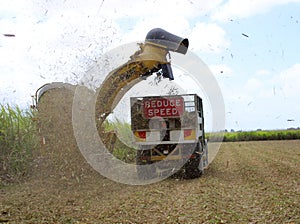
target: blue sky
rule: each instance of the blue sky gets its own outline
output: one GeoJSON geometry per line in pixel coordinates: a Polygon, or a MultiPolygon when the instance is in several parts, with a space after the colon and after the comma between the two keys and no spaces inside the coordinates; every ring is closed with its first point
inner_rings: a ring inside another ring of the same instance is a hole
{"type": "Polygon", "coordinates": [[[85,1],[73,0],[61,1],[57,0],[47,1],[33,0],[29,1],[15,0],[5,0],[0,2],[0,102],[25,106],[30,104],[31,96],[40,85],[47,82],[58,81],[76,82],[102,53],[123,43],[143,40],[147,32],[154,27],[160,27],[180,36],[188,37],[190,41],[190,50],[195,53],[207,64],[218,81],[223,93],[226,110],[226,128],[235,130],[278,129],[300,126],[300,68],[299,45],[300,29],[300,0],[221,0],[153,1],[89,0],[85,1]],[[8,37],[3,34],[15,34],[15,37],[8,37]]]}

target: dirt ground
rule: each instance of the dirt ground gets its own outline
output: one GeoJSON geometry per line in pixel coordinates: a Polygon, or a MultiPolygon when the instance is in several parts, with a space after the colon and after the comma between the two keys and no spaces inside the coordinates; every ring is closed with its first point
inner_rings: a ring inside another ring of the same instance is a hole
{"type": "Polygon", "coordinates": [[[300,141],[273,141],[271,142],[248,142],[224,143],[216,158],[201,178],[189,180],[168,179],[158,183],[142,186],[130,186],[113,182],[88,168],[78,176],[68,170],[58,172],[48,170],[46,175],[42,173],[34,178],[30,178],[24,183],[6,186],[0,190],[0,222],[17,223],[300,223],[300,141]]]}
{"type": "Polygon", "coordinates": [[[36,155],[30,176],[20,183],[10,184],[0,188],[0,223],[169,223],[288,223],[292,224],[300,223],[300,140],[290,141],[275,141],[223,143],[219,152],[202,177],[196,179],[182,180],[172,178],[153,184],[141,186],[131,186],[114,182],[100,175],[89,166],[80,153],[73,135],[71,120],[71,108],[73,93],[73,88],[57,90],[49,95],[44,95],[39,106],[39,125],[42,144],[36,155]]]}

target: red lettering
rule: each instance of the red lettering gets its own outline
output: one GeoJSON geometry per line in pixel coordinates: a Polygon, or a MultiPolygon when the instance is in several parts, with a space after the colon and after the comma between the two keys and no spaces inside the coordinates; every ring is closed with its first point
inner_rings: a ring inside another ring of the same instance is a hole
{"type": "Polygon", "coordinates": [[[165,117],[176,117],[181,115],[184,109],[184,103],[183,98],[179,97],[169,97],[171,98],[165,97],[167,98],[154,98],[156,99],[150,98],[145,98],[144,100],[143,111],[144,117],[149,118],[156,117],[154,116],[165,117]]]}

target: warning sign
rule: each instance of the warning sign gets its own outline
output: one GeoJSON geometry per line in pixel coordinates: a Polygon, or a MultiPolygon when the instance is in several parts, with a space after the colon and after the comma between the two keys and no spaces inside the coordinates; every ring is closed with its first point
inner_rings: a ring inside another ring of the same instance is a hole
{"type": "Polygon", "coordinates": [[[163,98],[144,98],[143,103],[143,113],[144,117],[148,119],[154,117],[158,116],[159,117],[178,117],[182,115],[184,110],[184,102],[183,98],[179,97],[165,97],[163,98]]]}

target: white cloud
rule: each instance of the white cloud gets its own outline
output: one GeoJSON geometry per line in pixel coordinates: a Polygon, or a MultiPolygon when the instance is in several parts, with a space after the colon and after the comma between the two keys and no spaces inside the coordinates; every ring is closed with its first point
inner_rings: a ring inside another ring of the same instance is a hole
{"type": "Polygon", "coordinates": [[[255,74],[255,76],[260,77],[268,77],[271,73],[271,71],[266,69],[260,69],[262,70],[258,70],[255,74]]]}
{"type": "Polygon", "coordinates": [[[191,0],[169,0],[159,1],[155,0],[151,1],[131,0],[132,1],[114,0],[104,1],[101,10],[101,14],[112,18],[137,17],[143,17],[160,16],[172,18],[178,17],[193,18],[206,14],[222,2],[222,0],[213,0],[209,1],[205,0],[199,0],[195,1],[191,0]]]}
{"type": "Polygon", "coordinates": [[[298,99],[298,103],[300,100],[300,87],[299,89],[300,83],[300,64],[295,64],[295,65],[280,73],[275,79],[276,82],[279,87],[280,85],[280,87],[285,95],[285,97],[289,97],[295,99],[295,98],[298,99]]]}
{"type": "MultiPolygon", "coordinates": [[[[255,98],[259,98],[266,101],[273,99],[281,100],[285,100],[290,99],[293,103],[293,100],[300,101],[300,88],[299,90],[300,82],[300,64],[296,64],[278,73],[273,74],[267,70],[258,70],[255,74],[255,76],[251,76],[238,90],[236,93],[238,94],[242,93],[246,96],[255,98]]],[[[234,84],[235,88],[237,89],[236,84],[234,84]]],[[[238,95],[232,94],[236,96],[238,95]]]]}
{"type": "Polygon", "coordinates": [[[186,18],[178,16],[173,18],[166,15],[159,16],[157,15],[158,16],[153,16],[149,18],[144,18],[138,21],[134,27],[129,33],[127,30],[125,34],[124,34],[122,39],[124,43],[135,41],[142,41],[145,39],[146,35],[151,29],[156,28],[162,28],[169,32],[174,34],[185,38],[190,29],[188,20],[186,18]]]}
{"type": "Polygon", "coordinates": [[[190,49],[192,49],[195,51],[205,52],[218,53],[222,52],[225,48],[229,46],[229,42],[225,39],[226,34],[225,30],[221,28],[221,27],[214,23],[205,23],[201,22],[196,24],[191,33],[189,36],[190,42],[191,44],[190,49]]]}
{"type": "Polygon", "coordinates": [[[235,19],[244,18],[269,11],[271,8],[280,5],[282,5],[294,2],[300,2],[300,0],[242,0],[244,1],[238,0],[229,0],[218,8],[215,11],[212,15],[212,18],[222,22],[227,21],[230,19],[235,19]]]}
{"type": "Polygon", "coordinates": [[[14,7],[22,5],[22,9],[30,10],[31,14],[36,17],[58,15],[62,14],[67,10],[71,10],[75,9],[82,14],[93,16],[100,16],[115,19],[120,19],[129,18],[134,19],[140,17],[164,16],[168,16],[170,18],[180,17],[193,18],[207,14],[222,2],[222,0],[178,0],[132,0],[128,1],[120,0],[84,0],[86,1],[78,0],[65,1],[59,0],[43,1],[37,0],[25,1],[13,0],[1,0],[0,5],[4,1],[3,6],[10,11],[18,9],[20,7],[14,7]]]}
{"type": "Polygon", "coordinates": [[[264,90],[264,86],[262,82],[262,81],[256,78],[250,78],[246,83],[244,87],[244,90],[250,94],[251,95],[255,95],[253,94],[257,95],[263,88],[264,90]]]}

